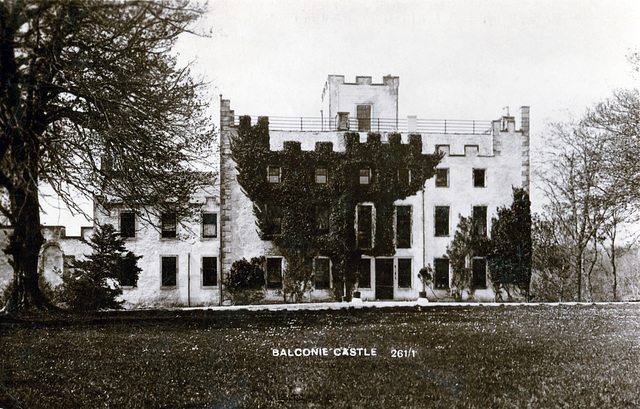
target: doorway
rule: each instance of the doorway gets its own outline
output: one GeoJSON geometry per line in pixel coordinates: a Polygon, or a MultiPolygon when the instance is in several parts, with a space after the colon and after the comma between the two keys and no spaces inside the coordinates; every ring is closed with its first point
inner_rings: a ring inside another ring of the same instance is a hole
{"type": "Polygon", "coordinates": [[[394,275],[394,263],[393,259],[382,258],[382,259],[375,259],[375,294],[377,300],[389,300],[393,299],[394,293],[393,283],[394,275]]]}

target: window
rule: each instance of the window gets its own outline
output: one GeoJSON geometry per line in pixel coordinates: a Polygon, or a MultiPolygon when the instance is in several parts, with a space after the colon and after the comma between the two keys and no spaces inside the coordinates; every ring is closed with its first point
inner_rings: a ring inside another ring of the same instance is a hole
{"type": "Polygon", "coordinates": [[[120,285],[124,287],[135,287],[137,284],[137,279],[138,269],[136,265],[136,259],[132,257],[128,257],[126,258],[120,258],[120,264],[121,270],[120,285]]]}
{"type": "Polygon", "coordinates": [[[202,257],[202,285],[206,287],[209,286],[217,286],[217,257],[202,257]]]}
{"type": "Polygon", "coordinates": [[[177,284],[177,257],[173,256],[163,256],[161,260],[161,287],[175,287],[177,284]]]}
{"type": "Polygon", "coordinates": [[[397,171],[397,175],[398,185],[402,187],[408,187],[410,183],[411,179],[411,173],[409,169],[405,168],[404,169],[400,169],[397,171]]]}
{"type": "Polygon", "coordinates": [[[320,289],[326,289],[330,288],[330,258],[316,258],[314,272],[315,270],[315,288],[320,289]]]}
{"type": "Polygon", "coordinates": [[[325,234],[329,232],[329,227],[330,213],[329,206],[325,205],[316,205],[315,210],[316,232],[319,234],[325,234]]]}
{"type": "Polygon", "coordinates": [[[435,289],[449,289],[449,260],[445,258],[435,259],[435,289]]]}
{"type": "Polygon", "coordinates": [[[282,258],[267,258],[267,288],[272,289],[278,289],[282,288],[282,258]]]}
{"type": "Polygon", "coordinates": [[[358,248],[363,249],[371,249],[373,246],[373,209],[371,205],[358,205],[357,210],[357,240],[358,248]]]}
{"type": "Polygon", "coordinates": [[[66,273],[71,272],[74,270],[74,266],[76,261],[76,257],[73,255],[63,255],[63,272],[66,273]]]}
{"type": "Polygon", "coordinates": [[[487,206],[474,206],[473,209],[472,226],[472,230],[475,235],[486,237],[487,235],[487,206]]]}
{"type": "Polygon", "coordinates": [[[473,181],[474,187],[485,187],[486,184],[485,179],[485,169],[473,169],[473,181]]]}
{"type": "Polygon", "coordinates": [[[359,171],[359,184],[362,185],[366,185],[370,184],[371,178],[371,169],[369,168],[361,168],[359,171]]]}
{"type": "Polygon", "coordinates": [[[411,248],[411,206],[396,206],[396,248],[411,248]]]}
{"type": "Polygon", "coordinates": [[[175,213],[163,213],[161,218],[162,238],[175,238],[177,229],[176,228],[176,217],[175,213]]]}
{"type": "Polygon", "coordinates": [[[438,168],[437,170],[436,168],[436,173],[435,186],[438,187],[449,187],[449,169],[447,168],[438,168]]]}
{"type": "Polygon", "coordinates": [[[318,184],[326,184],[328,180],[328,169],[325,167],[319,167],[315,169],[315,182],[318,184]]]}
{"type": "Polygon", "coordinates": [[[268,169],[268,182],[271,183],[280,183],[281,179],[281,168],[276,166],[269,166],[268,169]]]}
{"type": "Polygon", "coordinates": [[[358,288],[371,288],[371,259],[367,258],[362,258],[359,263],[359,267],[358,269],[359,275],[358,288]]]}
{"type": "Polygon", "coordinates": [[[282,220],[283,216],[283,211],[281,206],[275,205],[266,205],[267,219],[267,223],[265,229],[265,234],[270,235],[276,235],[281,233],[282,220]]]}
{"type": "Polygon", "coordinates": [[[472,261],[472,288],[486,288],[486,258],[474,258],[472,261]]]}
{"type": "Polygon", "coordinates": [[[131,212],[122,212],[120,215],[120,236],[124,238],[135,237],[135,213],[131,212]]]}
{"type": "Polygon", "coordinates": [[[217,213],[203,213],[202,218],[202,233],[203,237],[208,238],[213,238],[217,237],[217,213]]]}
{"type": "Polygon", "coordinates": [[[357,105],[357,109],[358,131],[361,132],[367,132],[371,130],[371,115],[372,105],[357,105]]]}
{"type": "Polygon", "coordinates": [[[435,206],[435,236],[449,236],[449,206],[435,206]]]}
{"type": "Polygon", "coordinates": [[[398,259],[398,288],[411,288],[411,259],[398,259]]]}

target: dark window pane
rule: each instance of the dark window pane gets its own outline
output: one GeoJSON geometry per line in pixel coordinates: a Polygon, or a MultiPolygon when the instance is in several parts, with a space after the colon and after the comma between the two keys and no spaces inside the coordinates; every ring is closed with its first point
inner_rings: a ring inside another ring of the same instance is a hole
{"type": "Polygon", "coordinates": [[[435,183],[436,187],[447,187],[449,186],[448,179],[449,169],[447,168],[443,168],[439,169],[436,169],[436,179],[435,183]]]}
{"type": "Polygon", "coordinates": [[[368,249],[372,248],[372,229],[373,225],[372,214],[372,206],[368,205],[358,205],[358,233],[357,237],[358,241],[358,247],[362,249],[368,249]]]}
{"type": "Polygon", "coordinates": [[[203,286],[217,286],[217,257],[203,257],[202,262],[203,286]]]}
{"type": "Polygon", "coordinates": [[[162,257],[162,287],[171,286],[177,286],[177,257],[162,257]]]}
{"type": "Polygon", "coordinates": [[[411,206],[396,206],[396,248],[411,248],[411,206]]]}
{"type": "Polygon", "coordinates": [[[266,208],[266,219],[264,227],[264,233],[267,235],[276,235],[281,233],[282,226],[283,210],[281,206],[277,205],[270,204],[265,206],[266,208]]]}
{"type": "Polygon", "coordinates": [[[485,187],[485,169],[474,169],[473,171],[474,187],[485,187]]]}
{"type": "Polygon", "coordinates": [[[359,288],[371,288],[371,259],[366,258],[360,260],[359,265],[359,288]]]}
{"type": "Polygon", "coordinates": [[[473,206],[473,233],[480,236],[487,236],[487,206],[473,206]]]}
{"type": "Polygon", "coordinates": [[[282,258],[267,258],[267,288],[273,289],[277,289],[282,288],[282,258]]]}
{"type": "Polygon", "coordinates": [[[366,132],[371,130],[371,105],[358,105],[357,108],[358,132],[366,132]]]}
{"type": "Polygon", "coordinates": [[[442,258],[440,259],[435,259],[435,289],[449,289],[449,260],[442,258]]]}
{"type": "Polygon", "coordinates": [[[316,230],[318,234],[325,234],[329,232],[329,224],[330,216],[329,207],[325,205],[315,205],[315,210],[316,230]]]}
{"type": "Polygon", "coordinates": [[[398,259],[398,287],[403,288],[411,288],[411,259],[398,259]]]}
{"type": "Polygon", "coordinates": [[[137,283],[136,266],[136,259],[132,257],[120,258],[121,268],[121,273],[120,282],[121,286],[128,286],[135,287],[137,283]]]}
{"type": "Polygon", "coordinates": [[[210,238],[217,237],[217,214],[213,213],[205,213],[201,216],[203,217],[202,221],[203,225],[203,237],[210,238]]]}
{"type": "Polygon", "coordinates": [[[162,238],[176,238],[176,217],[175,213],[162,213],[162,238]]]}
{"type": "Polygon", "coordinates": [[[482,258],[474,258],[472,262],[472,268],[473,272],[472,281],[472,288],[486,288],[486,259],[482,258]]]}
{"type": "Polygon", "coordinates": [[[123,212],[120,216],[120,221],[121,231],[120,233],[121,237],[135,237],[135,213],[131,212],[123,212]]]}
{"type": "Polygon", "coordinates": [[[410,182],[410,170],[405,168],[406,169],[399,169],[398,172],[398,182],[399,186],[405,187],[409,186],[410,182]]]}
{"type": "Polygon", "coordinates": [[[330,260],[327,258],[317,258],[315,261],[315,287],[318,289],[326,289],[330,288],[330,260]]]}
{"type": "Polygon", "coordinates": [[[449,236],[449,206],[436,206],[435,211],[435,236],[449,236]]]}

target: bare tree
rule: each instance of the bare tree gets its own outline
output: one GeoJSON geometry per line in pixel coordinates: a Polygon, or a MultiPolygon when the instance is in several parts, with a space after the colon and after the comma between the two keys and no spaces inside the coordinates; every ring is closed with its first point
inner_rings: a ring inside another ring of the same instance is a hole
{"type": "Polygon", "coordinates": [[[555,226],[566,239],[572,266],[577,277],[577,298],[581,302],[584,276],[590,277],[596,262],[597,252],[588,251],[604,222],[611,205],[611,201],[605,188],[602,164],[603,153],[607,148],[608,140],[579,123],[573,124],[554,124],[547,139],[550,148],[545,154],[546,167],[540,170],[541,187],[548,201],[545,210],[549,218],[554,221],[555,226]]]}
{"type": "Polygon", "coordinates": [[[566,243],[562,230],[558,225],[559,221],[546,215],[533,215],[532,220],[532,267],[535,272],[531,280],[531,288],[532,298],[541,301],[565,301],[573,299],[577,294],[576,287],[573,283],[578,281],[575,272],[572,268],[570,261],[569,247],[566,243]]]}
{"type": "Polygon", "coordinates": [[[215,134],[204,114],[206,105],[199,97],[200,82],[193,80],[188,68],[179,68],[170,50],[179,36],[186,32],[203,11],[186,0],[165,1],[35,0],[8,0],[0,3],[0,187],[9,200],[0,210],[14,229],[6,253],[11,256],[15,274],[15,290],[9,300],[8,309],[52,308],[38,288],[37,259],[43,240],[40,230],[39,189],[42,183],[50,185],[66,204],[78,210],[74,195],[77,191],[90,197],[96,192],[106,192],[121,198],[127,205],[163,208],[170,202],[174,212],[181,216],[189,214],[187,198],[196,187],[210,181],[208,174],[192,171],[196,160],[201,159],[215,134]]]}

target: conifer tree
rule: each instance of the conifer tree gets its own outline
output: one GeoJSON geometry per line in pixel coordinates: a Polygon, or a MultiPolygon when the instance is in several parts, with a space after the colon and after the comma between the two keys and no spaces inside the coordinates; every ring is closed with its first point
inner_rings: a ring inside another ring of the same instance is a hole
{"type": "Polygon", "coordinates": [[[122,294],[121,285],[135,286],[141,269],[137,265],[137,260],[142,258],[125,249],[125,242],[111,224],[96,225],[96,230],[88,243],[93,250],[91,254],[85,255],[86,259],[73,262],[70,270],[63,273],[62,277],[63,281],[59,290],[59,299],[72,310],[84,311],[121,308],[122,301],[116,298],[122,294]]]}

